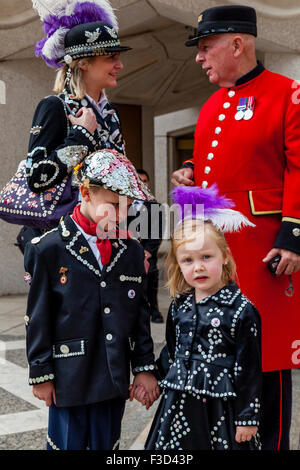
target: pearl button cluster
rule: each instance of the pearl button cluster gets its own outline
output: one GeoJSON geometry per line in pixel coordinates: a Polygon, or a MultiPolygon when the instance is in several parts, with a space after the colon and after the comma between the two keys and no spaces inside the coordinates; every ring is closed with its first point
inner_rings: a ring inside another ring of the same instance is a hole
{"type": "MultiPolygon", "coordinates": [[[[214,149],[219,146],[219,140],[215,139],[211,142],[211,147],[214,149]]],[[[212,161],[215,156],[214,152],[209,152],[207,156],[207,161],[212,161]]],[[[223,105],[223,110],[227,110],[231,107],[231,103],[227,100],[223,105]]],[[[222,122],[226,119],[226,114],[225,116],[224,112],[219,114],[218,119],[221,123],[222,122]]],[[[212,168],[209,166],[205,166],[204,170],[204,174],[207,175],[211,173],[212,168]]],[[[221,134],[222,130],[222,127],[218,126],[215,129],[215,133],[217,136],[221,134]]],[[[233,98],[235,95],[235,91],[231,90],[227,93],[229,98],[233,98]]],[[[202,188],[207,188],[209,184],[208,181],[204,180],[202,182],[202,188]]]]}

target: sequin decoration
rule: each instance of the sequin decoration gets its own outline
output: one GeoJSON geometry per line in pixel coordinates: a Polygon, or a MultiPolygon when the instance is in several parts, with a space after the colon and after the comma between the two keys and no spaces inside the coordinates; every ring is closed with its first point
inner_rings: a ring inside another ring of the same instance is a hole
{"type": "Polygon", "coordinates": [[[80,173],[81,183],[84,179],[88,178],[92,184],[99,184],[110,190],[119,194],[125,196],[138,200],[155,200],[148,188],[140,179],[132,163],[123,155],[112,149],[104,149],[89,155],[84,161],[80,173]]]}

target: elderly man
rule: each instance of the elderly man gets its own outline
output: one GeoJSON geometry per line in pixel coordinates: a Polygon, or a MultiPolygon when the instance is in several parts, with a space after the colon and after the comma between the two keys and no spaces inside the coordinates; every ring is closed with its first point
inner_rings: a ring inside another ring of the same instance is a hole
{"type": "Polygon", "coordinates": [[[237,209],[245,214],[256,226],[228,236],[228,241],[238,266],[238,280],[242,290],[259,309],[262,319],[263,390],[260,429],[263,449],[288,449],[291,414],[291,369],[300,367],[300,273],[295,274],[300,268],[300,106],[295,98],[295,83],[286,77],[267,71],[255,56],[256,14],[253,8],[242,6],[224,6],[207,9],[199,16],[197,35],[186,43],[187,46],[198,45],[197,61],[206,73],[210,82],[221,87],[210,98],[201,109],[195,133],[194,158],[185,162],[182,168],[173,173],[172,180],[173,185],[198,185],[205,188],[216,182],[221,193],[233,199],[237,209]],[[268,262],[278,254],[281,258],[275,274],[270,273],[268,262]]]}

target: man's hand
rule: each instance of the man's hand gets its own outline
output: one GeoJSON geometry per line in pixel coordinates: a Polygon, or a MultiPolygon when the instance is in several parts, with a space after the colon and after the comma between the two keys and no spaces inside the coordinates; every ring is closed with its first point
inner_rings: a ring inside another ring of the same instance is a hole
{"type": "Polygon", "coordinates": [[[79,125],[83,127],[88,130],[90,134],[94,134],[95,130],[96,130],[98,125],[94,111],[90,108],[83,107],[77,112],[76,117],[71,115],[67,115],[69,119],[73,125],[79,125]]]}
{"type": "Polygon", "coordinates": [[[300,255],[288,250],[277,248],[273,248],[262,261],[266,263],[272,259],[275,255],[281,255],[281,259],[275,274],[279,276],[283,274],[288,275],[298,272],[300,269],[300,255]]]}
{"type": "Polygon", "coordinates": [[[194,172],[192,168],[188,167],[177,170],[172,175],[171,183],[175,186],[179,186],[183,185],[188,186],[193,186],[194,184],[193,177],[194,179],[194,172]]]}
{"type": "Polygon", "coordinates": [[[33,385],[33,395],[39,399],[45,401],[46,405],[47,406],[51,406],[53,402],[56,406],[56,401],[55,390],[54,385],[52,381],[44,383],[43,384],[33,385]]]}
{"type": "Polygon", "coordinates": [[[253,436],[255,436],[258,430],[258,427],[256,426],[237,426],[236,429],[236,434],[235,439],[237,443],[243,442],[250,441],[253,436]]]}

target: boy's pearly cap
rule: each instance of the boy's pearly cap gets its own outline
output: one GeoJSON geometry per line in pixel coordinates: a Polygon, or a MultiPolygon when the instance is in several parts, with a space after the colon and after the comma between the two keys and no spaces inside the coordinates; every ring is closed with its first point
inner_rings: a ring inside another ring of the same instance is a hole
{"type": "Polygon", "coordinates": [[[155,200],[147,186],[142,182],[137,173],[135,168],[129,160],[123,155],[112,149],[103,149],[88,155],[80,165],[74,169],[75,174],[79,183],[84,184],[88,182],[91,185],[101,186],[122,196],[141,201],[148,201],[155,200]]]}

